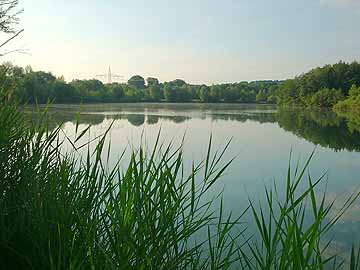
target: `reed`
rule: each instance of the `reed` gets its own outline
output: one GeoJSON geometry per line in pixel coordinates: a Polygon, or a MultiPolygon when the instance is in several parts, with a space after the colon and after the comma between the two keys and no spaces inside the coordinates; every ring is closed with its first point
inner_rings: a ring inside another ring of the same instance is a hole
{"type": "MultiPolygon", "coordinates": [[[[126,161],[121,159],[111,169],[107,165],[111,145],[106,139],[110,129],[97,139],[95,148],[89,143],[77,146],[91,128],[80,130],[76,127],[77,136],[74,140],[62,136],[61,125],[51,131],[48,127],[48,118],[46,112],[40,112],[36,120],[29,120],[13,105],[1,104],[0,113],[0,269],[225,269],[330,269],[335,269],[343,264],[333,256],[327,256],[326,249],[331,243],[323,243],[322,238],[357,198],[359,194],[353,194],[334,217],[329,219],[328,214],[334,204],[326,205],[325,195],[319,202],[314,190],[322,178],[315,180],[305,174],[311,158],[301,169],[297,167],[292,175],[290,164],[286,184],[286,198],[277,195],[277,191],[265,190],[267,204],[265,208],[255,205],[252,201],[240,217],[225,213],[221,194],[209,200],[207,194],[221,177],[233,160],[223,163],[223,156],[229,144],[221,151],[213,151],[210,137],[207,154],[204,160],[198,164],[193,163],[190,171],[184,168],[182,147],[175,148],[172,144],[166,145],[161,143],[160,133],[151,151],[145,151],[142,147],[132,151],[125,170],[120,169],[119,164],[126,161]],[[258,233],[254,236],[249,235],[243,221],[245,213],[251,214],[258,233]],[[72,145],[75,152],[64,153],[63,148],[65,141],[72,145]],[[308,180],[308,188],[302,192],[298,190],[299,182],[308,180]],[[81,159],[76,153],[80,147],[88,151],[81,159]],[[313,216],[311,222],[305,222],[305,217],[310,210],[313,216]]],[[[351,269],[359,269],[359,253],[353,248],[350,261],[351,269]]]]}

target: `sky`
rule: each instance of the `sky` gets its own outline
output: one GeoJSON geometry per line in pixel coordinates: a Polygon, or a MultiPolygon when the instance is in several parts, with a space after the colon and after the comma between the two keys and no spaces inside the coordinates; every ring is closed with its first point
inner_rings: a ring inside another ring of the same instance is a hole
{"type": "Polygon", "coordinates": [[[123,75],[125,80],[136,73],[145,77],[155,77],[162,81],[167,81],[179,78],[191,83],[202,83],[211,84],[249,80],[282,79],[291,78],[317,66],[344,61],[360,60],[360,0],[173,0],[20,0],[20,6],[24,9],[19,27],[23,27],[25,31],[21,37],[11,44],[11,47],[26,49],[27,54],[11,54],[2,59],[23,66],[30,65],[36,70],[50,71],[58,76],[63,75],[67,81],[74,79],[89,79],[98,74],[105,74],[110,65],[114,74],[123,75]]]}

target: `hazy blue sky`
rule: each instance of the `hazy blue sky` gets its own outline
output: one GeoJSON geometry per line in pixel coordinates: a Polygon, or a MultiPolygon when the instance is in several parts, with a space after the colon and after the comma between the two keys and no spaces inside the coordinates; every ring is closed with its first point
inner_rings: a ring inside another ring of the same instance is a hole
{"type": "Polygon", "coordinates": [[[22,23],[26,32],[15,44],[19,47],[25,46],[31,55],[12,55],[6,58],[24,66],[30,64],[36,69],[50,71],[59,76],[63,74],[68,81],[74,78],[90,78],[99,73],[105,73],[109,65],[115,73],[128,77],[135,74],[158,77],[161,81],[181,78],[193,83],[212,83],[262,79],[282,79],[292,77],[316,66],[341,60],[350,61],[360,59],[360,0],[181,0],[61,0],[19,0],[25,10],[22,16],[22,23]]]}

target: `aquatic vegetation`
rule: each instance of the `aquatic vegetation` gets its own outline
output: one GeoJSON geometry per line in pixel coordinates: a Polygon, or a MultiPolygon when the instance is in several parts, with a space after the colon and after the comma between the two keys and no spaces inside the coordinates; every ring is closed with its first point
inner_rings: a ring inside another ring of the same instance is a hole
{"type": "MultiPolygon", "coordinates": [[[[211,200],[207,195],[233,161],[223,162],[223,156],[230,143],[220,151],[213,151],[211,136],[205,160],[194,164],[190,170],[184,168],[182,147],[162,144],[160,133],[154,146],[150,152],[141,147],[133,151],[125,169],[116,166],[124,161],[120,159],[115,167],[109,168],[108,164],[111,145],[106,139],[111,127],[93,143],[79,144],[86,136],[91,127],[80,130],[76,124],[76,138],[71,140],[66,136],[61,140],[61,125],[49,130],[46,110],[33,120],[25,119],[22,113],[13,106],[2,104],[0,111],[0,269],[229,269],[233,267],[240,269],[336,269],[344,263],[335,256],[327,253],[332,241],[324,242],[323,237],[357,198],[359,194],[353,194],[331,219],[328,215],[334,204],[326,204],[325,195],[319,200],[314,191],[324,177],[314,180],[306,174],[311,157],[303,167],[297,166],[292,173],[290,163],[283,197],[276,186],[273,191],[266,189],[264,193],[267,203],[265,208],[250,201],[249,206],[239,217],[225,212],[220,193],[211,200]],[[244,215],[250,215],[253,219],[258,234],[248,233],[244,215]],[[74,153],[63,153],[62,148],[65,142],[72,145],[74,153]],[[298,190],[301,181],[308,181],[306,190],[298,190]],[[87,155],[81,158],[76,151],[87,150],[87,155]]],[[[359,269],[359,257],[354,247],[350,261],[352,269],[359,269]]]]}

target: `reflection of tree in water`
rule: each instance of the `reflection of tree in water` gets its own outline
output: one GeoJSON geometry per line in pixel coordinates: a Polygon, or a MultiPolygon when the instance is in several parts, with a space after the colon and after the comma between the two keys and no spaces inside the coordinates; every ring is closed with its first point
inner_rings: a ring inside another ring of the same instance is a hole
{"type": "Polygon", "coordinates": [[[249,120],[254,121],[261,123],[274,123],[276,122],[276,118],[274,113],[242,113],[238,114],[212,114],[211,117],[213,121],[222,120],[232,121],[245,122],[249,120]]]}
{"type": "Polygon", "coordinates": [[[227,114],[212,114],[211,116],[213,120],[220,120],[245,122],[249,120],[261,123],[278,123],[281,128],[309,141],[316,144],[339,151],[345,149],[349,151],[360,151],[360,117],[347,122],[342,118],[337,116],[334,112],[330,111],[307,110],[293,109],[283,109],[279,108],[277,113],[249,113],[227,114]]]}
{"type": "Polygon", "coordinates": [[[148,115],[147,117],[147,121],[146,121],[148,125],[152,125],[157,124],[159,120],[159,116],[153,115],[148,115]]]}
{"type": "Polygon", "coordinates": [[[279,109],[276,117],[280,127],[287,131],[289,131],[300,137],[305,139],[313,143],[339,151],[345,149],[351,151],[360,151],[360,133],[357,131],[350,131],[345,121],[334,113],[329,111],[327,112],[320,112],[305,110],[285,110],[279,109]]]}
{"type": "Polygon", "coordinates": [[[144,124],[145,122],[145,115],[143,114],[131,114],[127,115],[127,118],[128,122],[134,126],[140,126],[144,124]]]}
{"type": "Polygon", "coordinates": [[[95,125],[99,125],[100,124],[105,120],[105,116],[103,115],[95,114],[97,115],[91,114],[81,114],[78,119],[79,119],[79,124],[95,125]]]}
{"type": "MultiPolygon", "coordinates": [[[[105,115],[95,114],[81,114],[78,116],[77,112],[55,111],[51,111],[51,110],[46,113],[46,119],[48,119],[48,127],[50,132],[59,126],[59,125],[63,125],[68,122],[77,123],[80,125],[82,124],[87,125],[97,125],[102,123],[105,119],[105,115]]],[[[39,112],[27,110],[24,115],[31,121],[36,123],[38,121],[44,121],[44,112],[39,112]]]]}
{"type": "Polygon", "coordinates": [[[355,112],[343,112],[339,111],[335,112],[341,117],[345,119],[347,123],[348,128],[350,132],[360,132],[360,114],[359,114],[355,112]]]}
{"type": "Polygon", "coordinates": [[[181,116],[161,116],[160,119],[167,120],[168,120],[175,123],[182,123],[186,121],[187,120],[191,119],[191,117],[181,116]]]}
{"type": "Polygon", "coordinates": [[[124,119],[128,120],[129,123],[134,126],[140,126],[144,124],[146,119],[146,121],[147,125],[152,125],[156,124],[161,120],[168,120],[175,123],[181,123],[189,119],[190,119],[190,117],[182,116],[175,116],[159,115],[155,115],[135,114],[117,114],[115,115],[111,115],[107,116],[107,118],[117,120],[124,119]]]}
{"type": "Polygon", "coordinates": [[[174,116],[156,115],[148,115],[147,118],[147,124],[151,125],[156,124],[157,124],[159,120],[167,120],[174,123],[182,123],[186,121],[187,120],[191,119],[191,117],[183,116],[174,116]]]}
{"type": "MultiPolygon", "coordinates": [[[[351,151],[360,151],[360,116],[354,114],[350,115],[342,115],[338,116],[331,111],[326,111],[286,109],[279,108],[276,113],[270,112],[248,112],[239,110],[235,111],[230,109],[227,113],[222,107],[221,111],[213,110],[207,113],[197,115],[199,119],[210,117],[215,121],[232,121],[245,122],[249,120],[261,123],[278,123],[281,128],[309,141],[316,144],[333,149],[337,151],[345,149],[351,151]]],[[[182,123],[192,118],[191,116],[171,115],[157,115],[133,114],[124,114],[122,113],[111,115],[92,113],[84,113],[77,117],[78,112],[78,108],[71,108],[63,107],[53,110],[49,110],[48,115],[51,120],[48,125],[51,130],[64,123],[69,122],[89,125],[96,125],[100,124],[106,119],[120,120],[125,118],[132,126],[142,126],[145,122],[150,125],[155,125],[161,120],[170,121],[174,123],[182,123]]],[[[34,110],[28,110],[26,115],[34,121],[41,121],[41,119],[34,110]]]]}
{"type": "Polygon", "coordinates": [[[119,114],[115,114],[113,115],[107,115],[106,118],[112,120],[127,120],[127,115],[119,114]]]}

